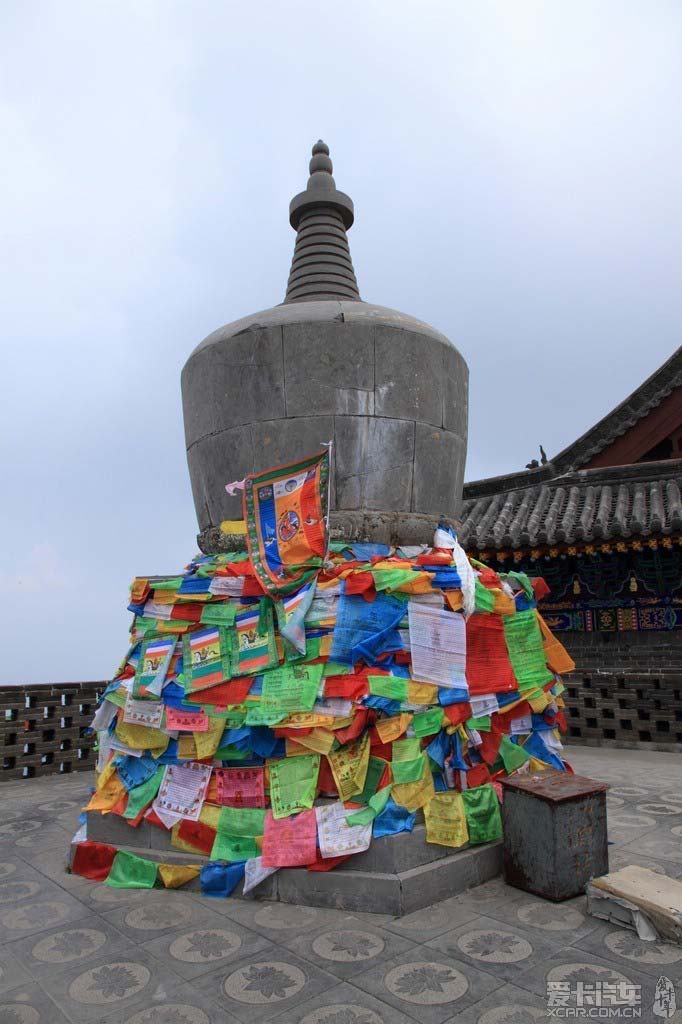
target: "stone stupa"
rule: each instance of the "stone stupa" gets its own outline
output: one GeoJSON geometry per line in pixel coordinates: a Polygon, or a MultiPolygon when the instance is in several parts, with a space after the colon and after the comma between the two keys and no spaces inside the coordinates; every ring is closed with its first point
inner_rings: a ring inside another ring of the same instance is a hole
{"type": "Polygon", "coordinates": [[[331,539],[411,544],[431,542],[438,519],[456,520],[460,504],[467,447],[468,367],[456,347],[440,332],[409,315],[361,300],[346,235],[354,220],[354,202],[336,188],[328,147],[320,140],[313,148],[307,189],[291,199],[289,219],[297,234],[284,303],[233,322],[213,332],[192,352],[181,374],[187,455],[199,528],[199,545],[206,554],[243,546],[243,537],[222,533],[220,522],[241,518],[241,496],[227,496],[225,483],[320,450],[321,442],[334,439],[331,487],[331,539]]]}

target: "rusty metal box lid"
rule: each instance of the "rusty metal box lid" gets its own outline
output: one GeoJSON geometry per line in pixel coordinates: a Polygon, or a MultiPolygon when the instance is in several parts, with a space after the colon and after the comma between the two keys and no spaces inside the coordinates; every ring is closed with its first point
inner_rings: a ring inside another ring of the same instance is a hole
{"type": "Polygon", "coordinates": [[[530,775],[515,775],[501,780],[505,791],[509,790],[526,793],[534,796],[549,803],[555,804],[578,799],[582,797],[606,792],[609,788],[608,784],[584,777],[552,769],[530,775]]]}

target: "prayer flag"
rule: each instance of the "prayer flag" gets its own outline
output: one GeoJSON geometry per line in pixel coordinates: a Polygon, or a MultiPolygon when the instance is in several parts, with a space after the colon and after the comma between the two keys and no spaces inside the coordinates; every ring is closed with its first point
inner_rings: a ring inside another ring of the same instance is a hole
{"type": "Polygon", "coordinates": [[[154,861],[150,861],[123,850],[119,850],[114,859],[109,873],[104,883],[115,888],[152,888],[156,880],[158,864],[154,861]]]}
{"type": "Polygon", "coordinates": [[[158,864],[158,873],[162,881],[165,888],[178,889],[193,879],[199,876],[200,872],[200,865],[190,865],[158,864]]]}
{"type": "Polygon", "coordinates": [[[210,627],[185,635],[183,643],[183,672],[185,683],[185,693],[201,691],[230,679],[230,650],[228,632],[223,627],[210,627]]]}
{"type": "Polygon", "coordinates": [[[226,864],[219,862],[211,862],[200,867],[200,879],[202,895],[218,898],[226,898],[232,893],[244,876],[245,867],[244,862],[231,864],[226,864]]]}
{"type": "Polygon", "coordinates": [[[238,676],[259,673],[278,664],[278,659],[274,628],[273,612],[270,601],[263,610],[249,611],[236,615],[234,629],[236,636],[236,646],[234,664],[234,674],[238,676]]]}
{"type": "Polygon", "coordinates": [[[76,845],[71,869],[73,873],[92,880],[103,881],[107,878],[117,852],[116,847],[107,844],[86,840],[76,845]]]}
{"type": "Polygon", "coordinates": [[[323,563],[327,548],[328,487],[329,479],[329,450],[296,462],[246,477],[243,495],[248,550],[255,573],[263,588],[270,594],[288,594],[313,579],[323,563]]]}
{"type": "Polygon", "coordinates": [[[469,837],[465,809],[462,795],[453,791],[442,793],[437,793],[425,807],[424,811],[426,826],[426,842],[457,848],[467,844],[469,837]]]}
{"type": "Polygon", "coordinates": [[[320,761],[320,754],[306,754],[296,757],[282,759],[269,764],[271,810],[275,818],[283,818],[297,812],[312,808],[316,792],[320,761]]]}
{"type": "Polygon", "coordinates": [[[262,866],[274,868],[304,866],[314,862],[316,858],[317,832],[315,811],[311,809],[282,819],[276,819],[271,812],[266,813],[262,853],[262,866]]]}
{"type": "Polygon", "coordinates": [[[411,600],[408,604],[409,631],[412,662],[412,675],[415,680],[435,684],[440,687],[467,688],[465,673],[466,655],[466,640],[465,619],[460,613],[443,610],[411,600]]]}
{"type": "Polygon", "coordinates": [[[536,610],[533,608],[516,612],[516,615],[503,617],[503,626],[510,659],[519,689],[523,691],[541,686],[553,679],[552,673],[547,667],[540,628],[536,610]]]}
{"type": "Polygon", "coordinates": [[[334,751],[327,756],[337,787],[339,795],[342,801],[348,800],[362,791],[365,785],[370,755],[370,740],[369,733],[364,733],[361,738],[334,751]]]}
{"type": "Polygon", "coordinates": [[[469,840],[472,845],[490,842],[502,838],[502,826],[498,799],[492,784],[488,783],[474,788],[464,790],[461,795],[463,800],[469,834],[469,840]]]}
{"type": "Polygon", "coordinates": [[[368,848],[370,844],[372,835],[372,827],[371,823],[363,825],[350,825],[346,819],[346,810],[342,802],[317,806],[315,812],[317,819],[318,841],[320,852],[323,858],[333,857],[360,852],[368,848]]]}
{"type": "Polygon", "coordinates": [[[215,769],[214,774],[217,784],[217,800],[220,804],[233,807],[250,807],[265,808],[264,775],[264,769],[260,767],[237,768],[215,769]]]}

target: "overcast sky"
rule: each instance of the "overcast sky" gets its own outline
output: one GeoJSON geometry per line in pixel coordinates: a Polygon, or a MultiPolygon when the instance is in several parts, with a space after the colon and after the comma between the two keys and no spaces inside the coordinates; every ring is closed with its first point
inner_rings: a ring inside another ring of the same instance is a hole
{"type": "Polygon", "coordinates": [[[678,0],[544,0],[277,2],[6,0],[0,6],[0,199],[2,336],[2,472],[0,595],[3,644],[2,683],[109,678],[127,646],[127,585],[134,575],[178,570],[195,552],[196,526],[183,445],[179,371],[195,344],[223,323],[282,301],[294,240],[287,218],[288,199],[305,186],[310,145],[320,136],[330,145],[337,185],[355,201],[356,223],[348,236],[362,297],[424,318],[451,338],[468,361],[471,375],[468,479],[516,470],[536,455],[539,441],[552,456],[606,413],[669,356],[682,339],[682,187],[681,183],[682,7],[678,0]]]}

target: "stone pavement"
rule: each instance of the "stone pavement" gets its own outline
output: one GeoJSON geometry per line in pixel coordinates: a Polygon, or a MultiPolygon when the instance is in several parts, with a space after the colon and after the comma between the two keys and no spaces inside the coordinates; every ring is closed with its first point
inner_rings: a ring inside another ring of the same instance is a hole
{"type": "MultiPolygon", "coordinates": [[[[91,775],[79,774],[3,784],[0,790],[0,1024],[83,1024],[90,1021],[126,1024],[339,1024],[531,1024],[548,1018],[547,981],[590,984],[609,982],[642,986],[642,1021],[659,1022],[652,1010],[656,980],[663,974],[677,986],[678,1006],[682,1007],[682,947],[639,942],[635,934],[605,925],[586,915],[584,896],[558,905],[522,893],[497,880],[404,918],[236,900],[213,900],[173,891],[120,891],[64,873],[64,861],[91,775]]],[[[677,878],[682,875],[682,762],[675,754],[572,747],[565,754],[577,772],[608,781],[612,868],[636,862],[677,878]]],[[[670,1020],[682,1020],[680,1008],[670,1020]]]]}

